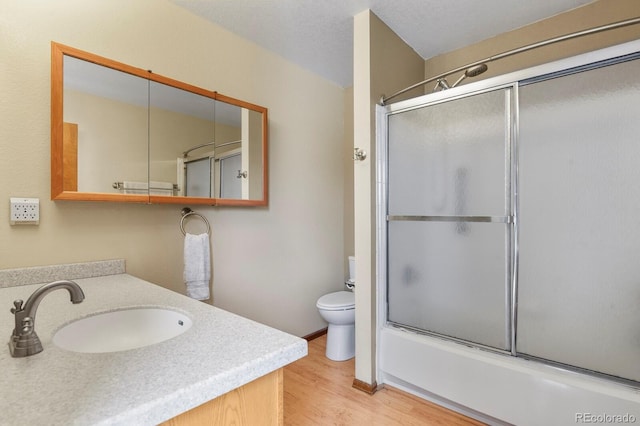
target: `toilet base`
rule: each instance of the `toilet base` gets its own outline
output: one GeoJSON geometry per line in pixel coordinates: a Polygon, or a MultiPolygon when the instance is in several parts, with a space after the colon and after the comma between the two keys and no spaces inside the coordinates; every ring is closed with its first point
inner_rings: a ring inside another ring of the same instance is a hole
{"type": "Polygon", "coordinates": [[[334,361],[344,361],[353,358],[355,355],[355,324],[343,325],[329,324],[327,334],[326,357],[334,361]]]}

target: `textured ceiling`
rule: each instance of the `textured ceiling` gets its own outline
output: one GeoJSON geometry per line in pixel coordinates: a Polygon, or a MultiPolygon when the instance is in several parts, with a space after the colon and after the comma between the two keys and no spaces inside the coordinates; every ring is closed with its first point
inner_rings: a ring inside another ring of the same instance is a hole
{"type": "Polygon", "coordinates": [[[212,22],[344,87],[351,87],[353,78],[353,16],[366,9],[370,9],[423,58],[427,59],[586,4],[594,0],[170,0],[174,3],[212,22]]]}

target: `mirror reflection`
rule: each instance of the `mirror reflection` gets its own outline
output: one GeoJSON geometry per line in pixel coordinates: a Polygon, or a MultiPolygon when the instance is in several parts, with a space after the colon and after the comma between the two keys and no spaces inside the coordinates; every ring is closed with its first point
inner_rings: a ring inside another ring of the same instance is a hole
{"type": "MultiPolygon", "coordinates": [[[[108,60],[102,65],[99,57],[82,58],[74,48],[71,54],[62,53],[61,102],[55,99],[55,60],[52,66],[52,198],[130,201],[145,198],[150,202],[167,203],[199,202],[203,204],[234,205],[266,205],[266,109],[212,92],[108,60]],[[61,123],[56,123],[55,105],[63,105],[61,123]],[[61,161],[58,166],[55,159],[59,154],[61,161]]],[[[57,46],[64,52],[65,46],[57,46]]]]}
{"type": "MultiPolygon", "coordinates": [[[[65,70],[63,128],[65,142],[63,156],[65,160],[77,157],[77,173],[65,166],[65,178],[64,189],[68,191],[91,192],[119,192],[118,188],[112,188],[115,181],[122,180],[146,183],[148,172],[148,116],[147,111],[148,81],[139,77],[68,56],[64,56],[64,65],[65,70]]],[[[144,194],[141,184],[139,189],[130,193],[144,194]]]]}
{"type": "Polygon", "coordinates": [[[150,135],[153,142],[150,146],[150,174],[152,182],[158,182],[155,186],[160,188],[156,195],[177,195],[181,196],[232,199],[260,199],[262,195],[262,114],[257,112],[163,84],[151,82],[150,95],[150,135]],[[163,193],[171,181],[175,181],[174,194],[163,193]]]}

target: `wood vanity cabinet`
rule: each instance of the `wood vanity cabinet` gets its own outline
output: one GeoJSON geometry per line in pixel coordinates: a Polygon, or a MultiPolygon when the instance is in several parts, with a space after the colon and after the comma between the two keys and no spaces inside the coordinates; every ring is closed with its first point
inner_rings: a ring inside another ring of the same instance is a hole
{"type": "Polygon", "coordinates": [[[221,426],[228,425],[267,426],[283,424],[283,369],[281,368],[199,406],[161,424],[165,426],[201,425],[210,425],[221,426]]]}

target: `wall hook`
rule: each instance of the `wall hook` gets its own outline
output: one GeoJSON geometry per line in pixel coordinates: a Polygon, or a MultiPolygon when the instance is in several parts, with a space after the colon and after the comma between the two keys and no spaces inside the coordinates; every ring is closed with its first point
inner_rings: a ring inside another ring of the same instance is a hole
{"type": "Polygon", "coordinates": [[[365,151],[359,148],[354,148],[354,150],[353,159],[357,161],[361,161],[365,160],[367,155],[365,151]]]}

